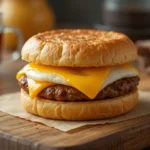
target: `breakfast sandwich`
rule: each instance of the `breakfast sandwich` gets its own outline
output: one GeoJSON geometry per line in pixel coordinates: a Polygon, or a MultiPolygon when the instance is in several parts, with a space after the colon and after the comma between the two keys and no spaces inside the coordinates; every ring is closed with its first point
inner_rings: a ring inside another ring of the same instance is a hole
{"type": "Polygon", "coordinates": [[[37,34],[30,38],[23,46],[21,54],[23,60],[29,62],[26,66],[17,73],[17,79],[21,89],[21,98],[23,106],[28,112],[46,118],[64,120],[94,120],[114,117],[126,113],[134,108],[138,101],[138,93],[137,88],[139,81],[138,70],[129,64],[137,58],[137,51],[133,42],[125,35],[121,33],[93,30],[53,30],[46,32],[37,34]]]}

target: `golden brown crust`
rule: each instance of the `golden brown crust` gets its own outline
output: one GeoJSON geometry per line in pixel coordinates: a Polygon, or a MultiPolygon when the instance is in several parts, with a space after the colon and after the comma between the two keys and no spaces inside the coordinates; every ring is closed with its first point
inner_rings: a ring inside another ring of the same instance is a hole
{"type": "Polygon", "coordinates": [[[137,55],[137,51],[135,46],[131,40],[128,37],[121,33],[103,31],[93,30],[53,30],[48,32],[40,33],[30,38],[25,44],[22,49],[22,59],[27,61],[36,63],[41,64],[56,66],[79,67],[88,67],[92,66],[96,67],[103,66],[117,65],[127,63],[132,61],[136,59],[137,55]]]}
{"type": "Polygon", "coordinates": [[[25,92],[22,89],[21,94],[21,98],[25,109],[29,112],[33,114],[38,115],[45,118],[55,119],[64,120],[94,120],[108,118],[114,117],[125,113],[129,111],[137,104],[138,98],[138,93],[139,92],[135,91],[124,96],[112,99],[102,100],[96,101],[90,102],[92,101],[82,102],[61,102],[50,100],[46,100],[42,98],[36,97],[34,99],[30,99],[29,95],[25,92]]]}

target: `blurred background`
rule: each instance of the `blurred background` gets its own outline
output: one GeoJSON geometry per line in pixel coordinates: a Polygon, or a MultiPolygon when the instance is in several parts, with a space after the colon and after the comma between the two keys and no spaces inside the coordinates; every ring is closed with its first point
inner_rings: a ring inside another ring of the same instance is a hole
{"type": "Polygon", "coordinates": [[[42,32],[53,29],[72,28],[85,28],[103,30],[122,32],[128,35],[135,43],[137,47],[138,51],[138,58],[137,60],[139,69],[147,76],[150,74],[150,9],[150,0],[81,0],[28,0],[0,0],[0,57],[1,61],[0,68],[0,91],[5,91],[4,89],[8,88],[4,80],[9,77],[9,81],[14,80],[15,74],[19,68],[25,64],[21,60],[17,61],[20,57],[20,51],[23,43],[33,35],[42,32]]]}
{"type": "MultiPolygon", "coordinates": [[[[0,10],[2,13],[3,18],[2,21],[5,26],[12,26],[20,29],[23,35],[24,40],[25,42],[28,38],[37,33],[56,28],[93,28],[103,30],[111,30],[125,33],[134,41],[146,39],[150,38],[150,0],[81,0],[83,1],[75,0],[77,1],[71,0],[11,0],[0,0],[0,10]]],[[[16,34],[8,33],[4,35],[4,45],[6,48],[15,49],[17,44],[17,39],[16,34]]]]}

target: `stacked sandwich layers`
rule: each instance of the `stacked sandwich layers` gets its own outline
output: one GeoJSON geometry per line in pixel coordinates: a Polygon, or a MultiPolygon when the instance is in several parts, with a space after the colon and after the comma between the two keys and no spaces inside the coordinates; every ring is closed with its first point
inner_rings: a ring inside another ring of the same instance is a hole
{"type": "Polygon", "coordinates": [[[139,81],[138,71],[128,63],[135,60],[137,55],[136,49],[132,41],[126,36],[120,33],[102,31],[90,30],[55,30],[47,32],[40,33],[30,38],[25,44],[22,49],[22,59],[30,63],[17,73],[17,78],[22,89],[21,91],[22,95],[21,98],[25,109],[29,112],[46,118],[70,120],[91,120],[109,118],[123,114],[129,111],[136,105],[138,98],[137,86],[139,81]]]}

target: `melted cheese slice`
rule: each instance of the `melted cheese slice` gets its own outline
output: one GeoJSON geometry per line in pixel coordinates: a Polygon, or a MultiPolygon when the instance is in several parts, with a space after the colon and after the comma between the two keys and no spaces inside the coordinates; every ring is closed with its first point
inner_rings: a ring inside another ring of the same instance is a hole
{"type": "Polygon", "coordinates": [[[29,93],[30,97],[33,98],[37,96],[43,89],[49,86],[54,85],[54,83],[42,81],[43,82],[39,81],[36,81],[32,79],[28,78],[27,79],[28,83],[29,93]]]}
{"type": "MultiPolygon", "coordinates": [[[[71,86],[77,89],[83,93],[90,98],[93,99],[103,87],[103,84],[112,69],[116,68],[117,67],[112,67],[88,68],[74,68],[60,67],[56,67],[40,65],[39,65],[31,63],[30,64],[24,67],[17,75],[17,79],[18,79],[24,74],[26,74],[28,78],[29,93],[30,93],[31,98],[32,98],[38,95],[38,93],[48,86],[55,84],[58,84],[61,83],[56,81],[64,81],[63,84],[71,86]],[[36,72],[33,77],[31,71],[33,71],[36,72]],[[41,76],[44,76],[42,79],[41,76]],[[30,78],[28,77],[30,74],[30,78]],[[44,78],[45,80],[45,81],[43,80],[44,78]],[[53,77],[58,77],[56,78],[53,77]],[[50,77],[50,82],[49,80],[50,77]]],[[[127,69],[132,70],[136,70],[135,68],[127,64],[125,65],[117,66],[118,69],[118,67],[127,69]]]]}

